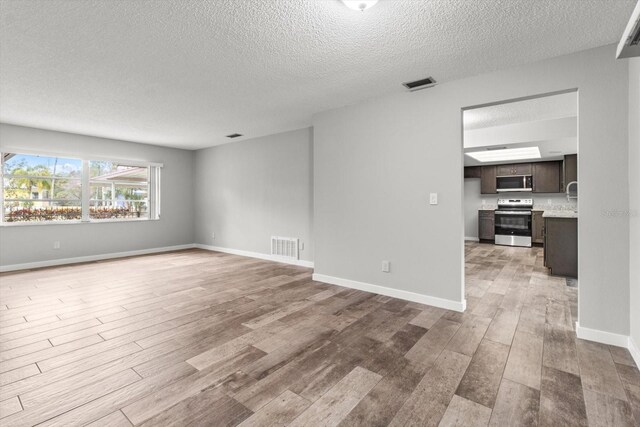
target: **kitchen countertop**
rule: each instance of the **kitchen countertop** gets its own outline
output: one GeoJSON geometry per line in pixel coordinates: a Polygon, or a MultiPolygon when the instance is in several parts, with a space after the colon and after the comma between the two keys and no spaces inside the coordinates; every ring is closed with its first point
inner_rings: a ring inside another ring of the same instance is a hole
{"type": "Polygon", "coordinates": [[[572,210],[544,210],[543,217],[544,218],[578,218],[578,213],[572,210]]]}
{"type": "MultiPolygon", "coordinates": [[[[546,206],[545,205],[532,208],[532,212],[543,212],[543,218],[547,217],[558,218],[578,218],[578,213],[574,209],[574,207],[569,205],[550,205],[546,206]]],[[[493,211],[497,210],[497,206],[490,204],[485,204],[480,207],[479,211],[493,211]]]]}

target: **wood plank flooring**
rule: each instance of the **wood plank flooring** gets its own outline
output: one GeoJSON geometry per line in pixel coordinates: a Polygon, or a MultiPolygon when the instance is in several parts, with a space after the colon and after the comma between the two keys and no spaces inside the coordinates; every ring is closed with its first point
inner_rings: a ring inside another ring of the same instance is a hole
{"type": "Polygon", "coordinates": [[[627,350],[576,339],[574,327],[578,289],[567,287],[564,279],[548,276],[542,265],[542,249],[466,244],[466,289],[468,309],[461,313],[312,281],[309,269],[208,251],[192,250],[4,274],[0,275],[0,424],[4,426],[57,426],[80,425],[105,426],[237,425],[350,426],[424,426],[607,425],[640,426],[640,373],[627,350]]]}

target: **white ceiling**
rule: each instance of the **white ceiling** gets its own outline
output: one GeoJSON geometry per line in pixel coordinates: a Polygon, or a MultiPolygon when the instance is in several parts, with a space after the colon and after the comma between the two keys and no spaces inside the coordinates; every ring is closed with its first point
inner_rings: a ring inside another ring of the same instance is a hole
{"type": "Polygon", "coordinates": [[[441,83],[468,76],[617,42],[633,9],[635,0],[383,0],[365,13],[352,11],[337,0],[222,0],[120,1],[0,0],[0,122],[184,148],[201,148],[230,141],[223,136],[237,131],[248,138],[309,126],[313,113],[404,90],[400,83],[431,76],[441,83]]]}
{"type": "MultiPolygon", "coordinates": [[[[492,147],[502,146],[509,148],[538,147],[541,155],[540,160],[555,160],[562,159],[564,155],[577,153],[577,126],[578,104],[577,91],[568,93],[494,105],[464,111],[463,117],[464,135],[464,152],[482,151],[492,147]]],[[[483,163],[464,155],[464,166],[472,166],[486,164],[513,163],[513,161],[483,163]]]]}
{"type": "Polygon", "coordinates": [[[504,125],[577,116],[577,97],[575,92],[568,93],[531,99],[527,100],[473,109],[464,111],[464,116],[463,121],[465,130],[471,130],[504,125]]]}

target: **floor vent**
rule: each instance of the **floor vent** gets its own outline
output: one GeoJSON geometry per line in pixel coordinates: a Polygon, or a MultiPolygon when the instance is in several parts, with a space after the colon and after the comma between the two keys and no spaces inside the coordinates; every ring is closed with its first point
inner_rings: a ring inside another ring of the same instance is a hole
{"type": "Polygon", "coordinates": [[[294,238],[271,236],[271,255],[289,258],[297,260],[299,259],[298,242],[300,241],[296,238],[294,238]]]}

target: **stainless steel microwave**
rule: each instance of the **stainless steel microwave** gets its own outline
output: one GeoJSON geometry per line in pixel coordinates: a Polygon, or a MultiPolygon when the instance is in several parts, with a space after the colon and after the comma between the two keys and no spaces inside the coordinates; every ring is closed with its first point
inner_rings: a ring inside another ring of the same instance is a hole
{"type": "Polygon", "coordinates": [[[532,192],[532,175],[513,175],[511,176],[498,176],[496,179],[496,187],[498,192],[532,192]]]}

